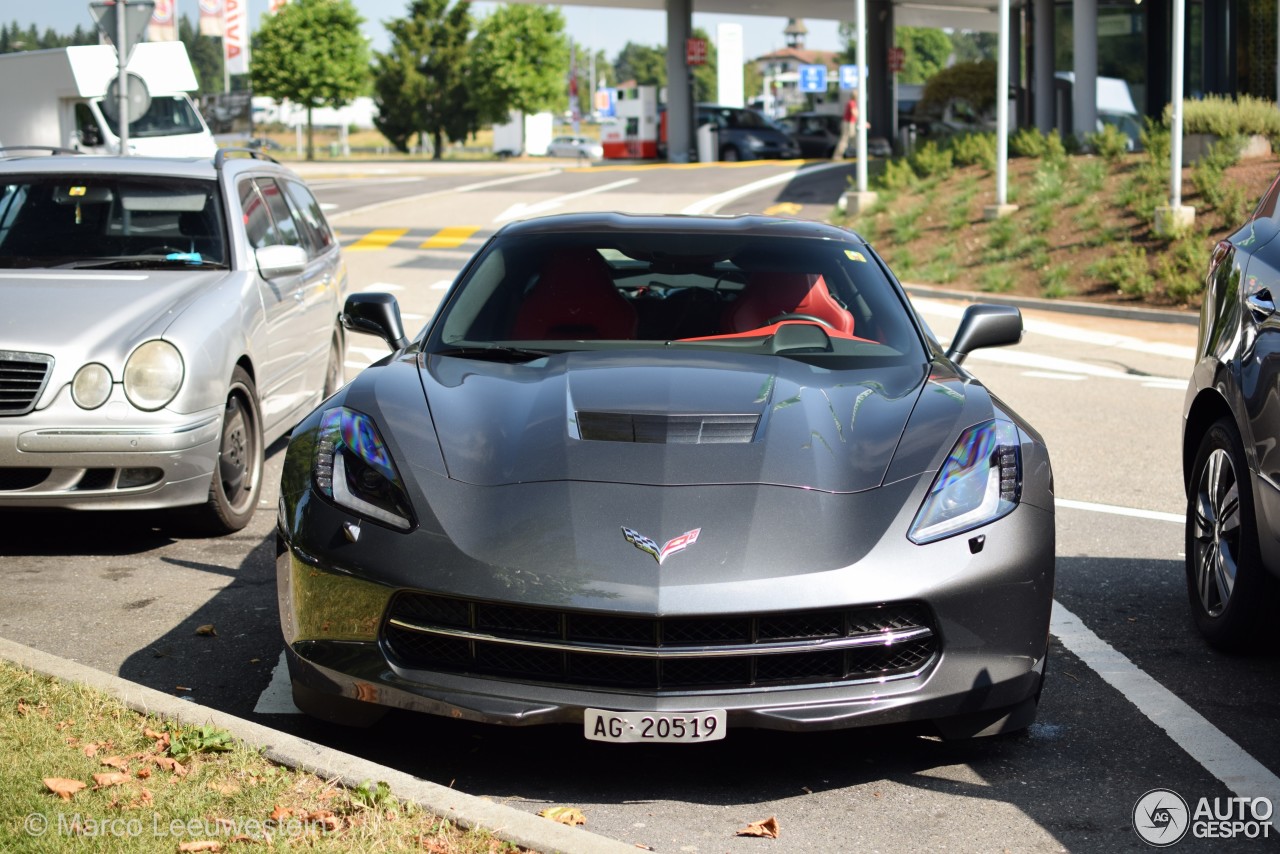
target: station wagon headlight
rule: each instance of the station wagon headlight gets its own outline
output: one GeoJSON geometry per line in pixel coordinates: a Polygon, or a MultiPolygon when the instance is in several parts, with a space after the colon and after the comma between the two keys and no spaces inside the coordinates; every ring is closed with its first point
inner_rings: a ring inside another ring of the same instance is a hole
{"type": "Polygon", "coordinates": [[[317,434],[313,467],[313,481],[316,489],[335,503],[349,510],[400,530],[409,530],[413,525],[413,516],[404,486],[389,452],[372,419],[365,414],[342,407],[324,411],[317,434]]]}
{"type": "Polygon", "coordinates": [[[1016,427],[1007,420],[995,419],[967,428],[960,436],[941,467],[909,531],[909,539],[916,544],[928,543],[990,523],[1012,512],[1020,500],[1021,478],[1020,443],[1016,427]]]}
{"type": "Polygon", "coordinates": [[[139,409],[146,411],[158,410],[166,405],[176,396],[183,380],[184,367],[181,355],[174,345],[166,341],[157,339],[146,342],[136,349],[126,362],[123,380],[125,393],[131,403],[139,409]]]}
{"type": "Polygon", "coordinates": [[[113,382],[110,370],[100,363],[89,363],[79,369],[72,380],[71,391],[74,402],[82,408],[89,410],[95,409],[103,405],[110,395],[113,382]]]}

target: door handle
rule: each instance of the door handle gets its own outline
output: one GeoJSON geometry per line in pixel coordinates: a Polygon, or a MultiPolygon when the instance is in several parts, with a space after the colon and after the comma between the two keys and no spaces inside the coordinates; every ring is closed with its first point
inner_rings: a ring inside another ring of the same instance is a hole
{"type": "Polygon", "coordinates": [[[1272,294],[1268,288],[1263,288],[1250,295],[1246,299],[1250,311],[1256,320],[1262,321],[1273,315],[1276,309],[1272,294]]]}

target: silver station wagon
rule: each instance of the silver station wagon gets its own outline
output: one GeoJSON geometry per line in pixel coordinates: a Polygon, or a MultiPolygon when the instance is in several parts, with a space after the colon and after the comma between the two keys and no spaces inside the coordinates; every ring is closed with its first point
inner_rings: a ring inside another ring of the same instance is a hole
{"type": "Polygon", "coordinates": [[[246,525],[259,501],[265,448],[341,384],[344,340],[338,318],[348,279],[339,246],[313,195],[295,174],[264,156],[218,156],[213,159],[106,158],[0,150],[0,401],[0,508],[125,509],[187,508],[197,527],[209,533],[230,533],[246,525]]]}

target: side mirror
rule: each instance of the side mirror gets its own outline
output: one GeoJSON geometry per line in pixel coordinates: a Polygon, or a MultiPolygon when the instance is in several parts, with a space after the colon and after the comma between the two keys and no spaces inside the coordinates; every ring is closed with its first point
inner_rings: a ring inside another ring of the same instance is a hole
{"type": "Polygon", "coordinates": [[[262,277],[269,280],[283,276],[301,274],[306,268],[308,260],[306,250],[299,246],[276,245],[260,248],[255,251],[255,257],[258,269],[262,277]]]}
{"type": "Polygon", "coordinates": [[[1023,329],[1022,318],[1018,308],[1011,306],[976,304],[967,308],[945,355],[958,365],[975,349],[1016,344],[1020,342],[1023,329]]]}
{"type": "Polygon", "coordinates": [[[364,292],[350,295],[346,300],[341,318],[342,324],[346,330],[379,336],[395,351],[408,347],[409,341],[405,335],[397,300],[391,294],[380,292],[364,292]]]}

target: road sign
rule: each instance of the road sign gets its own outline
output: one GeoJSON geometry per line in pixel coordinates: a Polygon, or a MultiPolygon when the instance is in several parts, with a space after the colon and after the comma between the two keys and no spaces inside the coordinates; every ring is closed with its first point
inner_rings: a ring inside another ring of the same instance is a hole
{"type": "Polygon", "coordinates": [[[853,90],[858,88],[858,67],[853,64],[847,64],[839,66],[839,85],[842,90],[853,90]]]}
{"type": "MultiPolygon", "coordinates": [[[[128,115],[131,122],[144,115],[150,107],[151,99],[148,88],[140,76],[132,72],[126,72],[126,94],[128,115]]],[[[101,103],[101,108],[110,120],[114,122],[118,121],[119,105],[119,78],[112,78],[106,89],[106,96],[101,103]]]]}
{"type": "Polygon", "coordinates": [[[141,41],[154,12],[155,4],[152,0],[140,0],[124,4],[96,2],[90,4],[90,11],[99,29],[108,41],[116,45],[121,64],[127,64],[134,45],[141,41]],[[125,33],[123,45],[116,44],[118,37],[116,11],[120,4],[124,6],[125,33]]]}
{"type": "Polygon", "coordinates": [[[888,70],[892,73],[899,73],[903,70],[905,63],[905,49],[901,47],[890,47],[887,52],[888,66],[888,70]]]}
{"type": "Polygon", "coordinates": [[[698,38],[689,38],[686,42],[686,63],[689,65],[705,65],[707,62],[707,57],[708,47],[706,39],[698,38]]]}
{"type": "Polygon", "coordinates": [[[798,70],[799,78],[799,90],[803,92],[825,92],[827,87],[826,74],[826,65],[801,65],[798,70]]]}

